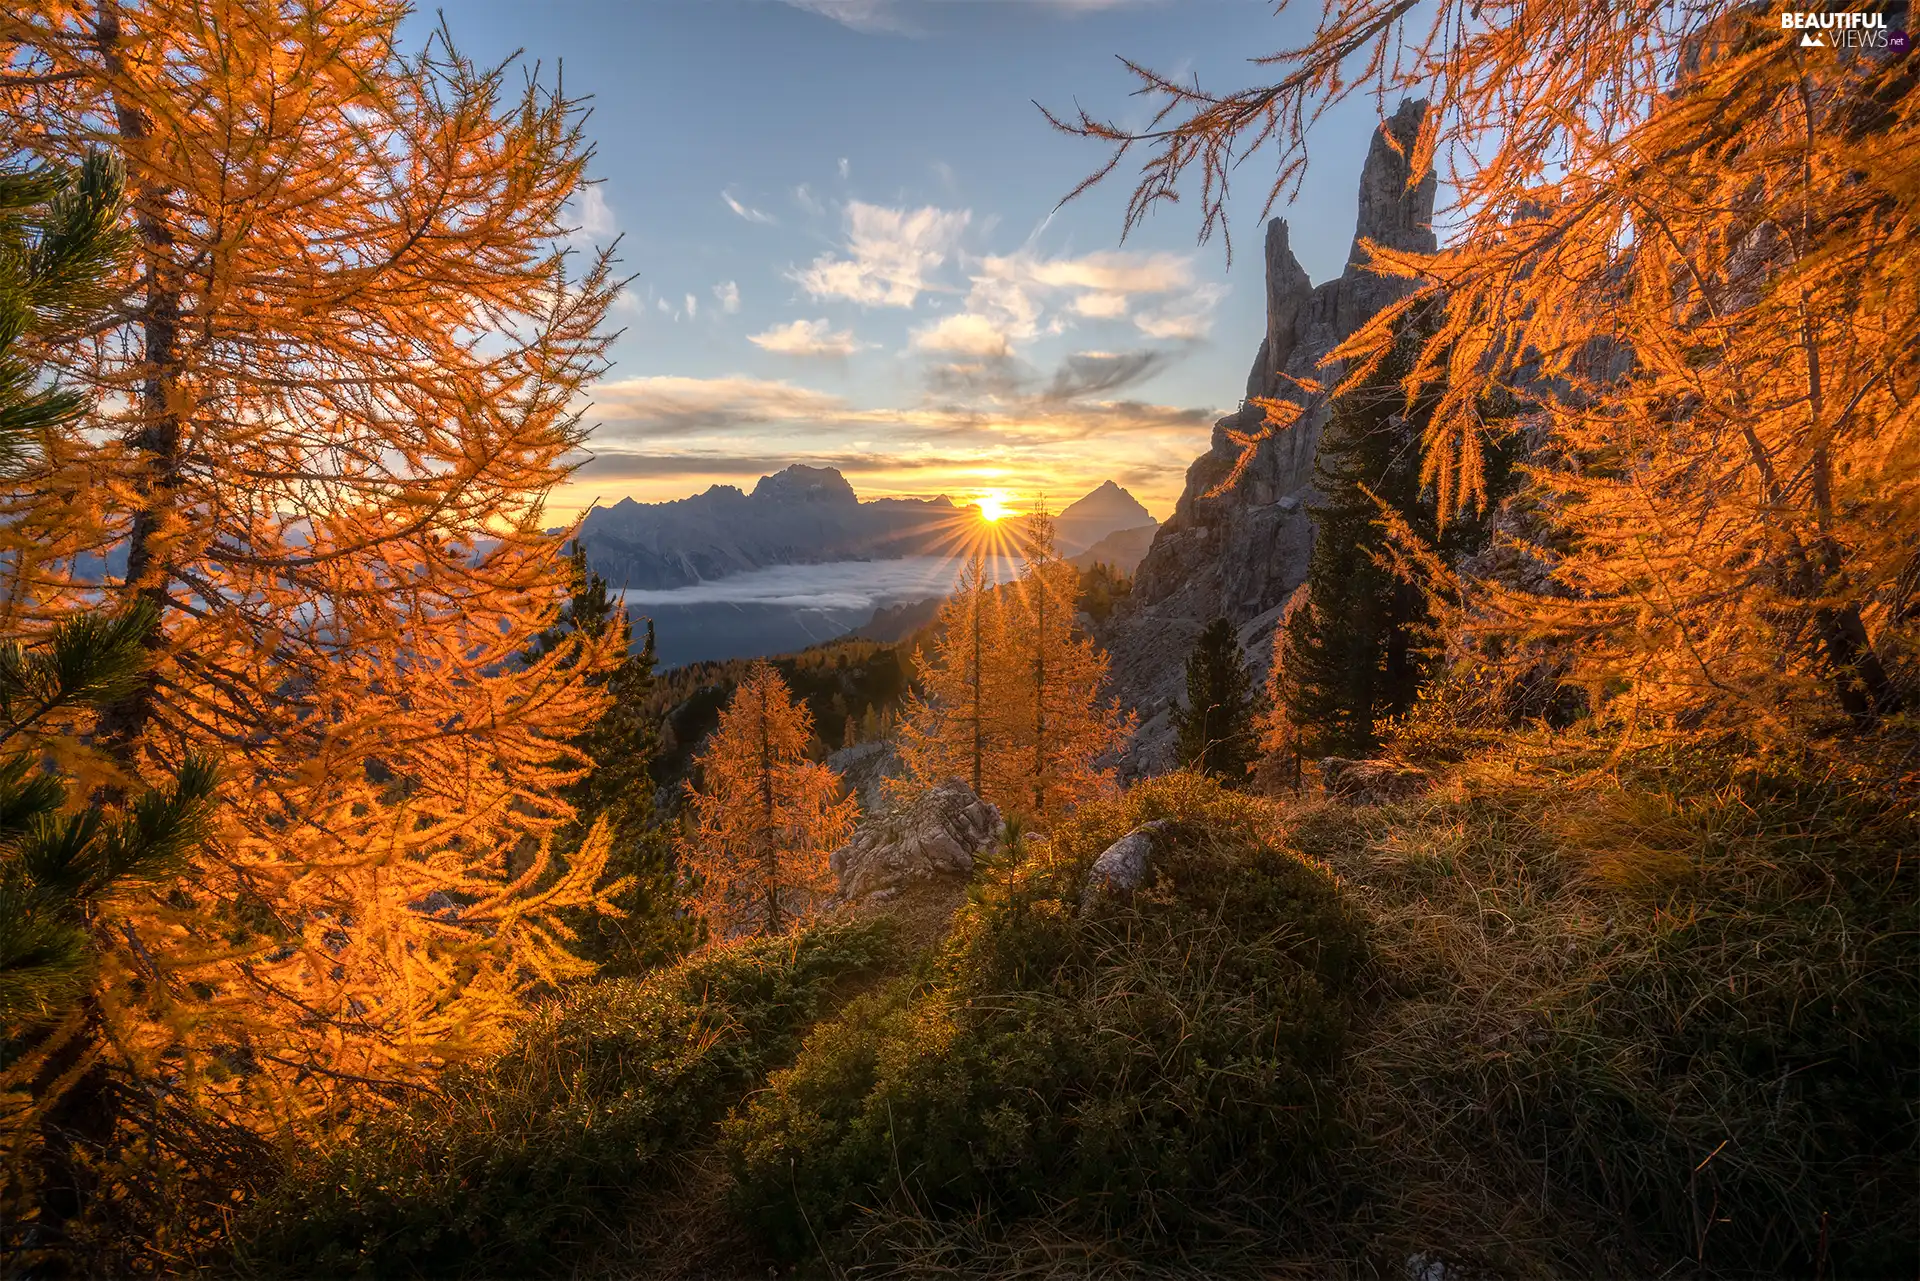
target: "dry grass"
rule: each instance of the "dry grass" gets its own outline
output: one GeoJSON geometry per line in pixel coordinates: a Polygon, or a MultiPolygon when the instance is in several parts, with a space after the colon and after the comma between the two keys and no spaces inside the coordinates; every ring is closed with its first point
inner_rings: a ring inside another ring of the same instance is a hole
{"type": "Polygon", "coordinates": [[[1615,761],[1595,745],[1535,735],[1457,766],[1430,796],[1369,811],[1300,804],[1289,811],[1295,844],[1333,866],[1371,924],[1375,959],[1348,1061],[1349,1118],[1366,1136],[1348,1173],[1367,1193],[1347,1230],[1342,1272],[1393,1273],[1415,1252],[1503,1275],[1864,1272],[1910,1260],[1917,1201],[1913,1111],[1920,991],[1915,972],[1913,825],[1896,802],[1789,778],[1715,754],[1615,761]]]}

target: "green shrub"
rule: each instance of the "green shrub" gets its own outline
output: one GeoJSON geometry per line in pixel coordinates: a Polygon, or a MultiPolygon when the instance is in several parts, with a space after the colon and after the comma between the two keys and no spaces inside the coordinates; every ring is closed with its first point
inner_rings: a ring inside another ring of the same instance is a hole
{"type": "Polygon", "coordinates": [[[1211,784],[1176,775],[1085,811],[1040,852],[978,893],[928,974],[857,1002],[809,1037],[798,1059],[727,1125],[741,1215],[780,1254],[807,1254],[864,1208],[887,1202],[933,1218],[1052,1216],[1149,1254],[1236,1221],[1261,1232],[1283,1227],[1310,1186],[1315,1158],[1336,1140],[1329,1078],[1339,1058],[1345,1018],[1340,992],[1364,953],[1357,926],[1328,874],[1259,840],[1262,809],[1211,784]],[[1087,867],[1105,844],[1150,817],[1173,820],[1156,843],[1156,883],[1125,900],[1104,897],[1083,913],[1077,901],[1087,867]]]}
{"type": "Polygon", "coordinates": [[[482,1069],[450,1072],[430,1096],[367,1125],[352,1142],[304,1162],[252,1212],[237,1233],[236,1254],[243,1267],[269,1274],[416,1276],[525,1275],[569,1267],[608,1212],[661,1176],[660,1162],[700,1142],[713,1122],[774,1067],[790,1059],[806,1029],[844,999],[850,984],[879,972],[894,955],[886,922],[823,925],[794,936],[718,947],[645,979],[601,982],[559,1001],[526,1026],[508,1051],[482,1069]]]}

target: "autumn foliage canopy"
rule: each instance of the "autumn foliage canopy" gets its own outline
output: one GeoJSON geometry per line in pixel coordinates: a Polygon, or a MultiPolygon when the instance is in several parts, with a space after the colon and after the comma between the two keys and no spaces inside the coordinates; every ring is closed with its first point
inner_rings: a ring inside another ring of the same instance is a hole
{"type": "Polygon", "coordinates": [[[567,253],[568,211],[588,156],[575,105],[537,81],[511,90],[509,69],[476,67],[441,34],[415,57],[395,46],[402,6],[156,3],[9,5],[0,22],[0,111],[12,155],[69,165],[95,146],[123,158],[133,240],[130,266],[104,322],[44,342],[57,375],[95,403],[93,430],[50,440],[32,477],[0,495],[0,634],[30,647],[78,612],[145,601],[156,617],[145,676],[103,710],[72,715],[59,760],[83,788],[125,789],[170,777],[191,754],[209,756],[223,781],[212,834],[171,888],[121,902],[96,930],[109,945],[98,993],[98,1032],[134,1067],[217,1107],[296,1122],[325,1114],[339,1091],[390,1081],[499,1044],[527,992],[581,972],[562,912],[604,901],[605,833],[595,832],[560,868],[547,852],[572,815],[559,790],[582,770],[572,738],[605,702],[588,678],[621,657],[585,635],[527,665],[513,661],[566,598],[558,538],[542,533],[542,500],[584,435],[574,400],[602,365],[610,263],[567,253]]]}
{"type": "MultiPolygon", "coordinates": [[[[1401,538],[1405,569],[1446,589],[1451,635],[1484,664],[1535,660],[1544,650],[1603,716],[1644,734],[1734,727],[1776,741],[1875,728],[1912,713],[1920,559],[1920,364],[1920,166],[1920,62],[1889,47],[1804,47],[1773,6],[1523,0],[1421,9],[1409,0],[1333,0],[1309,43],[1265,58],[1270,83],[1220,95],[1134,67],[1162,111],[1149,131],[1132,131],[1084,114],[1057,124],[1115,146],[1105,173],[1132,151],[1145,151],[1129,225],[1198,172],[1204,231],[1224,226],[1229,178],[1247,152],[1271,144],[1279,153],[1273,196],[1285,195],[1306,165],[1309,125],[1331,103],[1356,93],[1429,98],[1413,171],[1437,164],[1454,197],[1435,256],[1371,247],[1374,269],[1410,282],[1402,304],[1382,311],[1338,352],[1330,372],[1348,388],[1370,377],[1410,308],[1442,317],[1404,381],[1409,397],[1439,397],[1424,437],[1424,478],[1444,513],[1482,504],[1488,450],[1511,431],[1528,435],[1531,483],[1503,528],[1502,574],[1460,574],[1401,538]],[[1490,423],[1481,408],[1510,394],[1526,412],[1490,423]]],[[[1273,401],[1270,429],[1284,431],[1300,407],[1273,401]]]]}

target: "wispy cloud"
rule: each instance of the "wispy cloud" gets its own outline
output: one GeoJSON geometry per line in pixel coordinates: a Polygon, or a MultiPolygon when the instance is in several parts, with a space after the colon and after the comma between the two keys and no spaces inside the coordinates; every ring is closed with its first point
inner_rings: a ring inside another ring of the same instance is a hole
{"type": "Polygon", "coordinates": [[[1210,334],[1213,310],[1227,291],[1224,286],[1206,285],[1191,290],[1161,307],[1135,316],[1134,323],[1143,334],[1156,339],[1192,341],[1203,338],[1210,334]]]}
{"type": "Polygon", "coordinates": [[[854,201],[847,208],[846,256],[820,255],[809,267],[792,272],[790,277],[816,298],[840,298],[866,305],[910,306],[929,286],[929,276],[948,260],[971,217],[970,210],[944,210],[930,206],[912,210],[888,208],[854,201]]]}
{"type": "Polygon", "coordinates": [[[837,164],[839,177],[844,180],[850,177],[850,162],[848,157],[839,157],[837,164]]]}
{"type": "Polygon", "coordinates": [[[728,280],[712,287],[712,293],[720,305],[722,312],[726,314],[736,314],[740,308],[740,292],[736,282],[728,280]]]}
{"type": "Polygon", "coordinates": [[[596,183],[580,187],[569,203],[570,215],[578,219],[577,225],[567,236],[568,243],[582,248],[604,243],[612,239],[618,232],[618,223],[613,210],[603,193],[601,185],[596,183]]]}
{"type": "MultiPolygon", "coordinates": [[[[852,30],[868,34],[919,35],[923,30],[914,20],[916,13],[925,11],[924,7],[904,0],[784,0],[790,6],[830,19],[852,30]]],[[[1151,0],[1020,0],[1036,8],[1071,14],[1086,13],[1147,3],[1151,0]]]]}
{"type": "Polygon", "coordinates": [[[813,448],[830,447],[833,440],[884,438],[903,446],[909,443],[1031,448],[1167,431],[1204,431],[1216,412],[1210,408],[1180,408],[1123,399],[1064,398],[1044,389],[1001,405],[956,401],[915,406],[860,408],[840,396],[779,380],[733,375],[706,379],[681,376],[657,376],[614,381],[593,387],[594,416],[603,421],[598,439],[602,444],[747,435],[811,442],[813,448]]]}
{"type": "Polygon", "coordinates": [[[776,220],[773,216],[755,208],[745,205],[733,196],[730,191],[723,190],[721,194],[723,200],[736,215],[751,223],[771,225],[776,224],[776,220]]]}
{"type": "Polygon", "coordinates": [[[784,0],[791,6],[832,20],[855,31],[872,34],[912,34],[916,29],[911,25],[903,8],[889,0],[784,0]]]}
{"type": "Polygon", "coordinates": [[[698,299],[696,295],[689,293],[684,296],[684,312],[690,318],[696,317],[698,313],[698,299]]]}
{"type": "Polygon", "coordinates": [[[844,358],[872,345],[857,341],[851,330],[833,331],[827,319],[796,320],[786,325],[773,327],[761,333],[749,336],[749,341],[768,351],[791,356],[844,358]]]}
{"type": "Polygon", "coordinates": [[[973,312],[963,312],[948,316],[935,323],[913,332],[910,345],[916,350],[979,357],[1004,357],[1010,354],[1010,339],[1005,329],[992,318],[973,312]]]}
{"type": "Polygon", "coordinates": [[[804,182],[797,185],[793,191],[794,202],[806,213],[817,216],[825,213],[825,207],[818,197],[813,193],[809,184],[804,182]]]}

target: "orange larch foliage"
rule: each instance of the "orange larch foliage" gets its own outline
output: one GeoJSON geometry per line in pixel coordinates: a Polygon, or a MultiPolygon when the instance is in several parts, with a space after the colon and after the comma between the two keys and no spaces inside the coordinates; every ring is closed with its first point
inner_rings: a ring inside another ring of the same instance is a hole
{"type": "Polygon", "coordinates": [[[1096,767],[1097,758],[1121,746],[1134,727],[1132,716],[1122,716],[1116,701],[1100,699],[1107,674],[1106,656],[1089,637],[1075,634],[1078,571],[1055,554],[1052,520],[1042,510],[1023,519],[1023,572],[1015,582],[996,588],[986,586],[983,558],[977,554],[941,610],[935,658],[921,673],[926,696],[910,701],[901,732],[901,757],[908,770],[899,790],[920,792],[948,777],[961,777],[1005,814],[1021,816],[1045,827],[1081,800],[1113,790],[1113,771],[1096,767]]]}
{"type": "Polygon", "coordinates": [[[858,811],[857,799],[845,795],[838,774],[806,756],[813,730],[812,715],[803,703],[796,703],[780,674],[764,661],[751,666],[697,760],[697,781],[687,785],[693,828],[680,840],[681,865],[692,883],[692,900],[718,940],[782,932],[815,916],[833,887],[828,855],[851,836],[858,811]]]}
{"type": "Polygon", "coordinates": [[[963,778],[979,796],[988,797],[992,766],[1003,736],[1000,728],[1007,710],[1003,600],[987,581],[985,550],[976,548],[953,591],[942,604],[937,620],[934,662],[920,667],[924,694],[910,696],[898,748],[911,790],[922,791],[950,777],[963,778]]]}
{"type": "Polygon", "coordinates": [[[65,376],[100,398],[98,430],[59,446],[41,483],[0,506],[0,634],[28,639],[100,598],[140,594],[160,609],[150,680],[91,724],[73,725],[111,750],[69,764],[107,789],[163,775],[193,750],[214,755],[224,781],[217,831],[187,877],[117,907],[102,1004],[106,1035],[133,1066],[240,1114],[295,1120],[330,1112],[337,1091],[397,1079],[500,1043],[528,992],[583,972],[561,912],[606,899],[603,831],[557,868],[549,840],[573,816],[557,791],[582,769],[569,741],[604,704],[586,678],[620,659],[580,637],[526,667],[514,658],[556,615],[567,590],[560,538],[542,534],[542,500],[583,438],[575,400],[603,365],[602,317],[616,286],[605,254],[578,270],[562,247],[587,156],[576,105],[536,84],[509,94],[506,68],[476,68],[440,32],[417,58],[395,49],[401,4],[235,4],[166,0],[79,6],[29,0],[0,14],[0,117],[10,154],[69,159],[93,143],[124,155],[137,249],[112,323],[66,351],[65,376]],[[122,555],[126,572],[100,578],[101,557],[122,555]]]}
{"type": "Polygon", "coordinates": [[[1133,715],[1123,715],[1116,700],[1101,700],[1108,673],[1106,656],[1089,636],[1075,633],[1078,570],[1056,554],[1053,521],[1044,508],[1027,517],[1023,573],[1010,587],[1003,646],[1007,677],[1004,694],[1005,740],[995,766],[996,790],[1007,799],[1002,808],[1048,829],[1078,802],[1115,791],[1114,771],[1097,766],[1099,758],[1120,748],[1135,728],[1133,715]]]}
{"type": "Polygon", "coordinates": [[[1496,640],[1482,655],[1550,651],[1600,714],[1647,732],[1737,729],[1766,740],[1881,728],[1909,717],[1920,697],[1920,360],[1920,60],[1891,46],[1888,23],[1809,42],[1777,5],[1708,3],[1597,5],[1581,0],[1510,0],[1437,7],[1423,32],[1409,0],[1328,0],[1311,42],[1260,60],[1276,72],[1270,83],[1222,95],[1134,68],[1162,109],[1150,130],[1131,131],[1083,114],[1061,126],[1116,146],[1107,170],[1135,146],[1147,152],[1127,218],[1132,224],[1199,167],[1206,228],[1222,224],[1229,172],[1250,147],[1277,145],[1276,198],[1291,188],[1305,164],[1308,126],[1327,105],[1355,92],[1429,97],[1432,105],[1413,156],[1416,175],[1434,161],[1455,198],[1437,256],[1372,250],[1375,269],[1414,282],[1405,304],[1384,311],[1341,349],[1349,387],[1373,372],[1407,307],[1443,307],[1443,319],[1405,385],[1443,391],[1425,441],[1425,477],[1448,512],[1482,501],[1484,451],[1502,431],[1530,432],[1531,484],[1519,502],[1536,526],[1506,549],[1542,572],[1463,581],[1402,538],[1413,572],[1448,585],[1453,635],[1496,640]],[[1511,395],[1526,411],[1504,423],[1483,422],[1479,406],[1511,395]]]}

